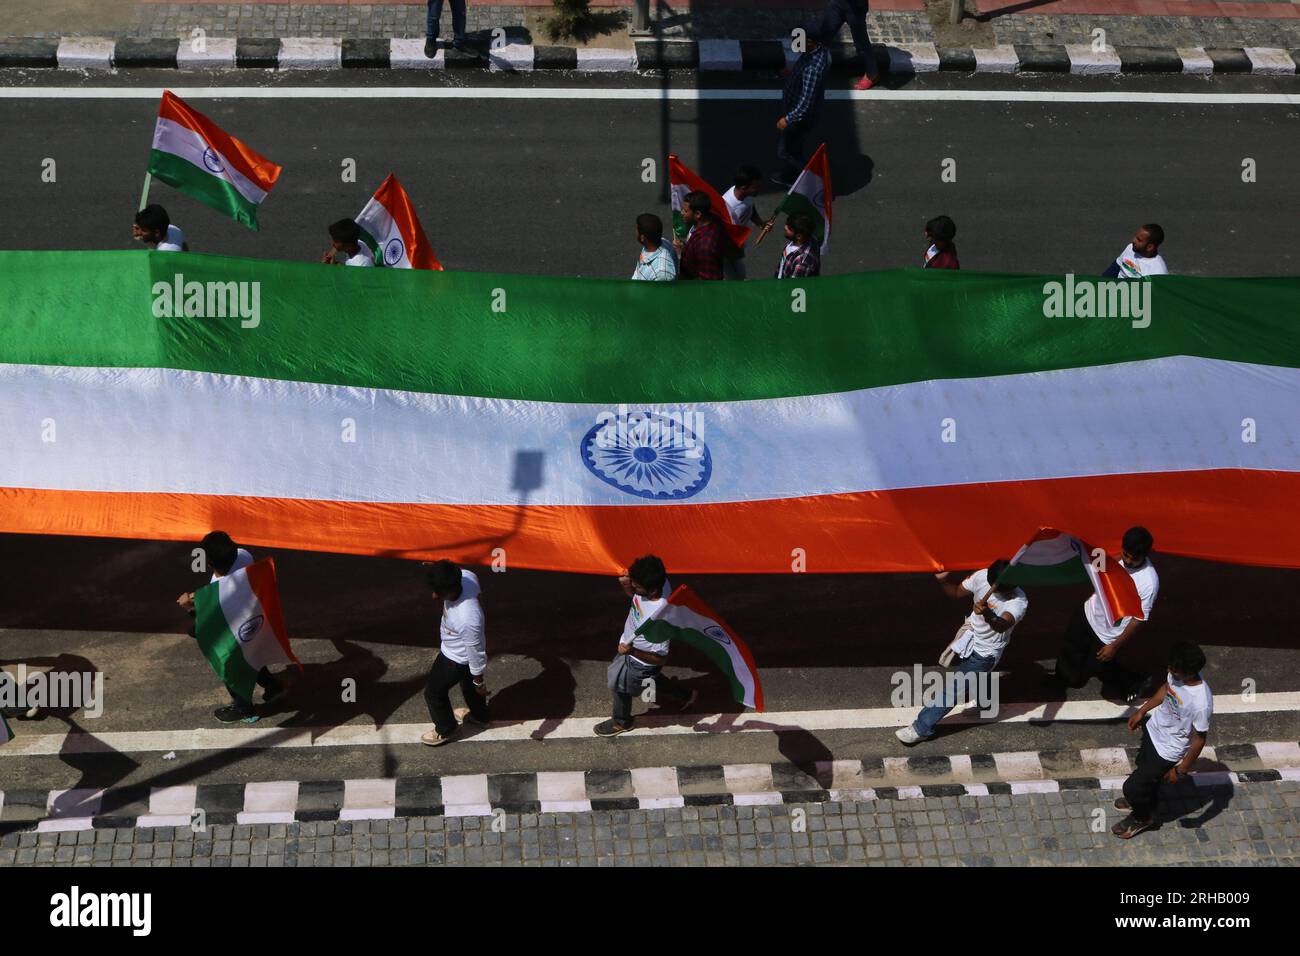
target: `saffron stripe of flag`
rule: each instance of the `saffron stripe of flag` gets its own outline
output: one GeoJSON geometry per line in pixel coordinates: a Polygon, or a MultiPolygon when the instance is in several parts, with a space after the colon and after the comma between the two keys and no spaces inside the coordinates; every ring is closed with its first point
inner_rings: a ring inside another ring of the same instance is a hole
{"type": "Polygon", "coordinates": [[[759,712],[764,710],[762,685],[751,651],[736,633],[688,585],[681,585],[672,594],[637,630],[637,634],[654,643],[672,640],[680,641],[701,651],[727,678],[734,700],[759,712]]]}
{"type": "Polygon", "coordinates": [[[733,223],[728,205],[716,190],[694,172],[681,163],[675,153],[668,156],[674,233],[680,238],[685,239],[688,231],[681,216],[686,194],[697,190],[708,195],[713,210],[718,216],[732,242],[739,248],[743,247],[751,231],[749,225],[733,223]]]}
{"type": "Polygon", "coordinates": [[[443,268],[433,251],[407,194],[394,175],[390,173],[355,220],[365,235],[380,264],[394,268],[439,270],[443,268]]]}
{"type": "Polygon", "coordinates": [[[227,133],[209,119],[169,91],[165,91],[160,105],[148,168],[154,177],[254,230],[258,229],[257,209],[278,179],[282,169],[227,133]]]}
{"type": "Polygon", "coordinates": [[[268,558],[221,578],[195,591],[196,635],[201,649],[218,677],[246,700],[252,700],[258,674],[262,668],[278,664],[299,664],[290,646],[280,604],[273,560],[268,558]]]}
{"type": "Polygon", "coordinates": [[[831,230],[832,210],[832,189],[825,144],[821,144],[791,187],[787,195],[777,207],[777,211],[792,215],[801,213],[809,215],[815,224],[815,236],[820,244],[820,251],[824,255],[828,248],[831,230]]]}
{"type": "Polygon", "coordinates": [[[1112,622],[1128,617],[1144,619],[1140,597],[1130,576],[1118,560],[1112,559],[1099,549],[1095,550],[1078,537],[1050,528],[1040,528],[1033,538],[1018,550],[999,583],[1022,585],[1061,585],[1089,583],[1102,601],[1112,622]]]}

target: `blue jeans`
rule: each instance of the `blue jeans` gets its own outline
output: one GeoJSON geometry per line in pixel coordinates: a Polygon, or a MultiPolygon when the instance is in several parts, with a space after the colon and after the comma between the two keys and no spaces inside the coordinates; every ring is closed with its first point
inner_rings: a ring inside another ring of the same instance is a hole
{"type": "MultiPolygon", "coordinates": [[[[436,41],[439,35],[439,23],[445,0],[427,0],[427,17],[426,38],[436,41]]],[[[466,32],[466,0],[451,0],[452,16],[453,38],[458,41],[464,40],[466,32]]]]}
{"type": "Polygon", "coordinates": [[[855,48],[863,60],[865,73],[874,79],[878,73],[878,67],[874,58],[866,23],[867,5],[866,0],[829,0],[823,14],[820,29],[820,33],[824,42],[831,42],[839,32],[843,25],[848,23],[855,48]]]}
{"type": "MultiPolygon", "coordinates": [[[[913,729],[919,736],[927,738],[933,735],[937,725],[958,702],[948,693],[949,689],[945,684],[944,704],[926,707],[922,710],[913,725],[913,729]]],[[[994,670],[998,660],[996,656],[983,657],[973,653],[961,661],[956,670],[957,674],[986,673],[994,670]]]]}

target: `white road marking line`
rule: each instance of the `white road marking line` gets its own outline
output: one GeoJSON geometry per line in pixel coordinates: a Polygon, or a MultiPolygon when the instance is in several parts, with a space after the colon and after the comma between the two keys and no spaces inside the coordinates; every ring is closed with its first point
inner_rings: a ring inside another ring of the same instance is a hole
{"type": "Polygon", "coordinates": [[[237,814],[237,823],[242,824],[294,823],[298,801],[299,785],[298,781],[271,781],[267,782],[250,782],[245,785],[244,810],[237,814]]]}
{"type": "Polygon", "coordinates": [[[586,793],[585,775],[582,771],[560,772],[544,772],[537,772],[536,778],[538,797],[542,813],[587,812],[593,809],[586,793]]]}
{"type": "Polygon", "coordinates": [[[149,812],[136,820],[136,827],[186,827],[191,825],[197,797],[197,785],[181,785],[170,787],[155,788],[150,791],[149,812]]]}
{"type": "MultiPolygon", "coordinates": [[[[761,89],[691,89],[589,88],[339,87],[324,85],[317,87],[169,87],[177,96],[189,100],[234,99],[357,99],[556,100],[675,101],[774,101],[782,99],[781,90],[761,89]]],[[[1209,106],[1271,105],[1294,106],[1300,104],[1300,93],[1177,93],[1126,91],[1000,90],[889,90],[877,88],[869,91],[827,90],[827,99],[838,101],[1039,103],[1204,105],[1209,106]]],[[[0,87],[0,99],[87,99],[158,100],[164,89],[160,87],[0,87]]]]}
{"type": "Polygon", "coordinates": [[[1113,748],[1089,749],[1080,750],[1083,768],[1087,775],[1108,778],[1120,775],[1121,779],[1130,771],[1130,764],[1126,750],[1120,746],[1113,748]]]}
{"type": "Polygon", "coordinates": [[[650,768],[634,768],[630,770],[631,782],[634,795],[638,800],[641,809],[658,809],[679,808],[684,806],[684,800],[679,791],[676,768],[672,767],[654,767],[650,768]]]}
{"type": "Polygon", "coordinates": [[[488,779],[486,774],[445,776],[440,780],[445,816],[492,816],[492,809],[490,804],[488,779]]]}
{"type": "Polygon", "coordinates": [[[356,779],[344,781],[344,804],[340,811],[339,820],[383,819],[395,817],[396,797],[395,792],[396,778],[385,779],[356,779]]]}
{"type": "MultiPolygon", "coordinates": [[[[293,727],[260,728],[253,726],[160,731],[127,731],[26,736],[22,732],[0,749],[0,759],[25,756],[100,753],[190,752],[241,749],[306,748],[417,744],[428,723],[386,724],[382,727],[352,723],[327,728],[293,727]]],[[[656,737],[736,733],[774,733],[795,729],[812,732],[898,728],[912,721],[915,709],[887,707],[880,708],[711,715],[685,718],[639,716],[637,727],[624,737],[656,737]]],[[[956,723],[1098,722],[1117,721],[1133,712],[1131,707],[1104,700],[1003,704],[997,718],[988,721],[978,717],[978,705],[972,703],[967,711],[955,711],[945,720],[956,723]]],[[[530,740],[546,726],[546,740],[589,738],[602,717],[570,717],[556,725],[546,719],[494,725],[453,745],[457,746],[530,740]]],[[[1257,714],[1300,711],[1300,692],[1259,693],[1249,704],[1236,696],[1219,698],[1215,703],[1216,714],[1257,714]]],[[[1212,748],[1205,749],[1206,759],[1212,759],[1212,748]]],[[[10,725],[22,729],[21,721],[10,725]]]]}
{"type": "Polygon", "coordinates": [[[93,829],[92,818],[100,814],[104,790],[69,789],[50,791],[47,798],[46,818],[39,822],[37,828],[38,832],[58,832],[72,830],[93,829]]]}
{"type": "Polygon", "coordinates": [[[995,753],[994,757],[998,778],[1005,781],[1014,780],[1035,780],[1044,778],[1044,772],[1037,752],[1030,751],[995,753]]]}

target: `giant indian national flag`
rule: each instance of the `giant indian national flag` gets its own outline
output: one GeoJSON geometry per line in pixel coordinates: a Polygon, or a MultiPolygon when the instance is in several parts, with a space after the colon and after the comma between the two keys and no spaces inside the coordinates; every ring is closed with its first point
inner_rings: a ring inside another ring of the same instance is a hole
{"type": "Polygon", "coordinates": [[[262,668],[298,662],[291,649],[280,604],[273,559],[262,559],[196,590],[194,596],[196,619],[196,638],[204,655],[220,679],[247,700],[252,700],[258,674],[262,668]]]}
{"type": "Polygon", "coordinates": [[[1300,568],[1300,336],[1296,332],[1300,279],[1164,277],[1148,282],[1150,325],[1135,329],[1128,318],[1048,318],[1043,303],[1064,277],[911,270],[820,277],[799,314],[782,282],[652,284],[604,279],[380,269],[323,269],[317,264],[198,255],[110,252],[0,252],[0,299],[6,306],[0,345],[0,531],[195,541],[214,526],[251,545],[484,563],[503,547],[512,566],[596,573],[620,572],[630,553],[658,553],[673,573],[922,571],[983,565],[990,553],[1013,554],[1033,526],[1060,528],[1114,555],[1125,527],[1146,525],[1162,552],[1233,562],[1300,568]],[[172,289],[178,279],[197,292],[260,285],[260,323],[248,328],[239,318],[154,316],[154,289],[172,289]]]}
{"type": "Polygon", "coordinates": [[[160,104],[148,169],[154,178],[166,183],[254,230],[258,229],[257,209],[279,177],[282,169],[227,133],[208,118],[169,91],[165,91],[160,104]]]}

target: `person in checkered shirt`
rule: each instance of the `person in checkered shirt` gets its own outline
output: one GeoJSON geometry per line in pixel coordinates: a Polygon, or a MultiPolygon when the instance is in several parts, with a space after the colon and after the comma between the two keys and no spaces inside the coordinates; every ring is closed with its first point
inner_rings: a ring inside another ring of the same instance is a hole
{"type": "Polygon", "coordinates": [[[678,279],[683,279],[720,280],[724,279],[724,260],[737,254],[736,248],[727,234],[719,217],[713,212],[709,196],[702,191],[693,191],[685,195],[681,212],[683,222],[690,230],[687,240],[675,239],[674,246],[679,253],[678,279]]]}
{"type": "Polygon", "coordinates": [[[788,218],[785,228],[787,242],[776,274],[776,278],[793,278],[814,277],[820,275],[820,256],[815,235],[815,225],[811,217],[806,214],[798,213],[788,218]]]}

